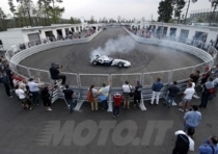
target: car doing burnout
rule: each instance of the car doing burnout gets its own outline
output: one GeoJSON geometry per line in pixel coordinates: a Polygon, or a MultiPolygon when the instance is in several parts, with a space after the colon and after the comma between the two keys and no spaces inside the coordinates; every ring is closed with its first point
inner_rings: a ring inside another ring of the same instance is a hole
{"type": "Polygon", "coordinates": [[[95,65],[99,65],[112,66],[116,66],[120,68],[124,67],[126,68],[131,66],[131,63],[129,61],[121,59],[114,59],[105,55],[101,56],[99,55],[97,55],[92,58],[91,59],[91,64],[95,65]]]}

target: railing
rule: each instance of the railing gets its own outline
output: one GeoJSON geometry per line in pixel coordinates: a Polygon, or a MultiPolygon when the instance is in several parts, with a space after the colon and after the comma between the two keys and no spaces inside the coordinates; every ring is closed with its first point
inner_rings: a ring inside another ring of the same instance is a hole
{"type": "MultiPolygon", "coordinates": [[[[146,87],[150,87],[154,80],[158,77],[162,78],[163,82],[168,83],[177,80],[178,82],[182,82],[186,80],[193,71],[199,70],[203,73],[206,66],[212,67],[214,63],[214,58],[216,58],[216,53],[213,57],[209,54],[203,50],[193,46],[178,42],[166,40],[150,39],[143,38],[133,34],[131,32],[127,31],[136,41],[141,43],[150,44],[172,48],[180,49],[179,51],[185,52],[196,56],[204,61],[203,63],[197,65],[175,69],[167,70],[152,72],[144,72],[125,74],[82,74],[66,72],[61,72],[67,76],[67,81],[72,87],[79,88],[86,88],[93,84],[95,84],[98,88],[103,83],[110,81],[113,88],[121,87],[124,81],[128,80],[131,84],[135,84],[138,80],[146,87]]],[[[34,77],[35,78],[40,78],[42,82],[50,83],[50,78],[49,71],[25,66],[19,64],[20,62],[29,56],[52,48],[69,45],[81,43],[86,43],[90,41],[100,33],[99,31],[93,35],[86,38],[75,40],[66,40],[53,42],[30,47],[30,48],[18,52],[14,55],[7,50],[6,57],[9,62],[11,69],[18,74],[26,78],[34,77]]]]}

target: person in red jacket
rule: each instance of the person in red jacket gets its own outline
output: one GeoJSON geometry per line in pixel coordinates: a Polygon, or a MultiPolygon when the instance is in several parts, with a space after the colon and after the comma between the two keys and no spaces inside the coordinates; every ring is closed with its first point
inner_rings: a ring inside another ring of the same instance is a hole
{"type": "Polygon", "coordinates": [[[119,93],[115,93],[117,94],[113,95],[113,117],[116,118],[119,116],[120,112],[120,107],[123,101],[123,96],[119,93]]]}

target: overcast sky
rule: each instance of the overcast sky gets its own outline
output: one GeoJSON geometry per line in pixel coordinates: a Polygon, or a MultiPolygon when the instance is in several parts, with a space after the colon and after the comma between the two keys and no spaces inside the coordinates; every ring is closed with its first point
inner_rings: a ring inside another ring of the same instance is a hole
{"type": "MultiPolygon", "coordinates": [[[[111,17],[117,19],[118,16],[120,16],[127,19],[135,18],[140,19],[143,17],[147,20],[151,20],[151,18],[156,19],[158,15],[157,14],[157,10],[159,3],[162,0],[63,0],[63,3],[61,4],[65,9],[65,11],[63,15],[64,18],[70,18],[71,16],[81,18],[90,19],[91,16],[93,16],[97,19],[104,17],[110,18],[111,17]]],[[[190,12],[193,10],[199,10],[210,9],[211,7],[209,0],[198,0],[198,2],[191,4],[190,8],[190,12]]],[[[6,14],[10,13],[8,4],[8,0],[0,0],[0,6],[4,11],[6,14]]],[[[32,0],[35,4],[38,0],[32,0]]]]}

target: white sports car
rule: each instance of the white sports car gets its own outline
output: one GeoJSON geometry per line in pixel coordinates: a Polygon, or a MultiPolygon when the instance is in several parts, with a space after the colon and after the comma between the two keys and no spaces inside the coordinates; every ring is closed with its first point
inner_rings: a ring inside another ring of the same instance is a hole
{"type": "Polygon", "coordinates": [[[129,61],[121,59],[114,59],[105,55],[99,56],[101,55],[97,55],[93,57],[90,62],[91,62],[91,64],[95,65],[99,65],[112,66],[116,66],[120,68],[124,67],[126,68],[131,66],[131,63],[129,61]]]}

